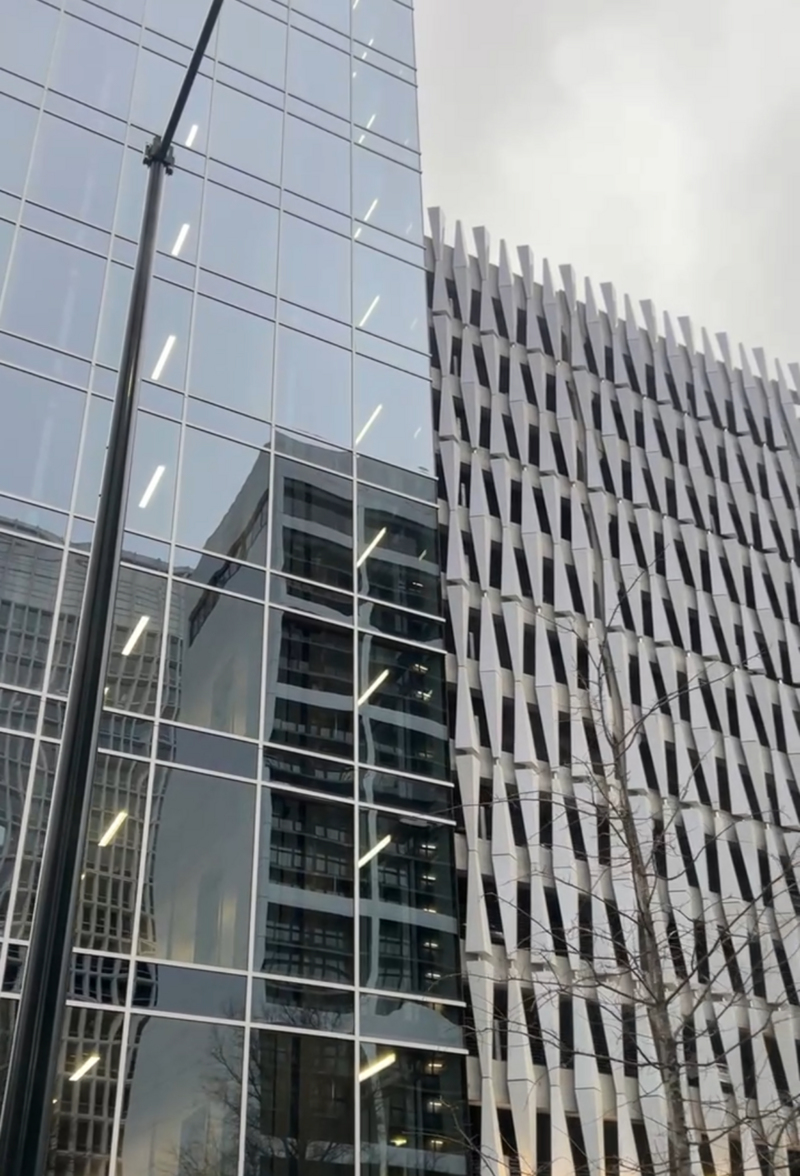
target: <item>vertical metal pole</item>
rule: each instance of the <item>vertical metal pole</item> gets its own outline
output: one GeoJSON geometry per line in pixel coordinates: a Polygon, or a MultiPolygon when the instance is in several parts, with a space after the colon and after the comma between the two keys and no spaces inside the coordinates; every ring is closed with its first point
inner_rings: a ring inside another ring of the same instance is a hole
{"type": "Polygon", "coordinates": [[[139,248],[136,261],[98,511],[77,638],[70,689],[39,880],[32,929],[7,1076],[6,1092],[0,1122],[0,1175],[5,1176],[37,1176],[45,1171],[52,1109],[52,1093],[59,1052],[78,895],[78,877],[86,840],[101,710],[101,696],[111,636],[111,622],[124,523],[132,437],[137,403],[140,357],[150,281],[153,266],[164,175],[171,165],[157,139],[146,155],[149,168],[139,248]]]}

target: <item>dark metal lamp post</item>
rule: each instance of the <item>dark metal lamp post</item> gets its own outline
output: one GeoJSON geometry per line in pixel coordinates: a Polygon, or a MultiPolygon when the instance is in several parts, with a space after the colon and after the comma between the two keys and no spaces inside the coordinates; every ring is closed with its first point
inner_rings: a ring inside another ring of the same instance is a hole
{"type": "Polygon", "coordinates": [[[139,245],[135,266],[94,537],[91,550],[63,732],[13,1044],[8,1066],[5,1098],[0,1119],[0,1176],[42,1176],[46,1168],[54,1082],[61,1041],[79,886],[78,877],[84,853],[102,705],[102,690],[111,641],[112,608],[116,589],[128,487],[131,445],[137,407],[140,359],[148,298],[156,245],[164,176],[173,172],[172,141],[224,0],[213,0],[165,131],[147,147],[144,160],[149,169],[139,245]]]}

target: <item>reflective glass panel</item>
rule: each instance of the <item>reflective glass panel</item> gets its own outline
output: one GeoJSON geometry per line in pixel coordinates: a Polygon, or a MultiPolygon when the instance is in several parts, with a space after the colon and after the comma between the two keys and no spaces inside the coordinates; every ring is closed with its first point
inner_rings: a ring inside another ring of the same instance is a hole
{"type": "Polygon", "coordinates": [[[388,1171],[401,1171],[408,1174],[420,1172],[446,1172],[452,1176],[464,1176],[467,1170],[464,1088],[464,1058],[458,1055],[362,1043],[359,1063],[361,1110],[361,1172],[366,1176],[380,1176],[388,1171]]]}
{"type": "Polygon", "coordinates": [[[171,666],[175,679],[175,693],[166,683],[162,709],[168,704],[170,716],[184,723],[251,738],[258,737],[263,635],[263,606],[184,581],[175,581],[171,604],[171,666]]]}
{"type": "Polygon", "coordinates": [[[227,86],[217,83],[214,89],[212,104],[210,153],[213,158],[273,183],[280,183],[282,123],[281,111],[227,86]]]}
{"type": "Polygon", "coordinates": [[[166,6],[162,0],[146,0],[145,24],[148,29],[152,29],[186,46],[195,47],[205,13],[198,10],[196,0],[173,0],[166,6]]]}
{"type": "Polygon", "coordinates": [[[84,393],[11,368],[0,367],[0,491],[29,498],[67,509],[70,504],[86,397],[84,393]]]}
{"type": "Polygon", "coordinates": [[[353,983],[354,845],[354,812],[351,806],[333,804],[300,795],[266,788],[262,789],[258,899],[253,967],[261,971],[337,983],[353,983]]]}
{"type": "Polygon", "coordinates": [[[288,84],[289,93],[325,110],[349,120],[350,112],[350,61],[347,54],[320,40],[296,29],[291,29],[289,35],[288,84]]]}
{"type": "MultiPolygon", "coordinates": [[[[20,196],[24,186],[36,128],[37,114],[36,109],[0,93],[0,123],[4,128],[3,158],[0,167],[0,189],[20,196]]],[[[13,20],[13,16],[9,12],[8,16],[13,20]]]]}
{"type": "Polygon", "coordinates": [[[436,509],[359,483],[358,492],[358,560],[359,592],[389,603],[438,616],[442,611],[438,532],[438,513],[436,509]]]}
{"type": "Polygon", "coordinates": [[[463,1044],[463,1036],[461,1028],[461,1009],[457,1006],[419,1001],[380,995],[362,993],[360,1001],[360,1030],[363,1037],[414,1042],[427,1045],[461,1048],[463,1044]]]}
{"type": "MultiPolygon", "coordinates": [[[[13,872],[23,839],[22,834],[22,819],[33,756],[33,740],[0,731],[0,815],[7,839],[3,849],[3,864],[0,876],[0,928],[7,934],[7,920],[13,872]]],[[[32,813],[29,819],[29,826],[39,824],[38,813],[32,813]]],[[[31,864],[25,872],[27,876],[31,864]]]]}
{"type": "Polygon", "coordinates": [[[354,215],[359,220],[420,244],[423,236],[421,187],[419,174],[413,170],[359,146],[355,146],[353,153],[353,195],[354,215]]]}
{"type": "MultiPolygon", "coordinates": [[[[132,102],[131,121],[153,135],[163,133],[165,112],[171,110],[185,73],[184,67],[159,54],[143,50],[139,54],[132,102]]],[[[205,151],[208,142],[209,108],[211,89],[211,80],[199,73],[195,79],[177,129],[175,143],[181,149],[187,144],[196,151],[205,151]]]]}
{"type": "Polygon", "coordinates": [[[124,1081],[122,1058],[123,1017],[120,1011],[67,1008],[63,1039],[58,1063],[50,1126],[50,1148],[48,1156],[48,1172],[55,1173],[79,1169],[75,1159],[79,1156],[84,1172],[106,1172],[111,1158],[113,1110],[120,1081],[124,1081]]]}
{"type": "Polygon", "coordinates": [[[354,1171],[354,1123],[355,1107],[354,1048],[352,1043],[338,1039],[254,1030],[251,1037],[249,1066],[250,1094],[248,1109],[246,1155],[253,1157],[253,1173],[312,1173],[316,1176],[347,1176],[354,1171]]]}
{"type": "Polygon", "coordinates": [[[448,779],[449,751],[443,678],[444,672],[442,656],[427,650],[393,643],[369,634],[360,638],[359,699],[360,753],[362,760],[373,765],[420,775],[448,779]]]}
{"type": "Polygon", "coordinates": [[[354,319],[358,327],[408,347],[423,351],[428,347],[427,311],[424,270],[356,242],[354,250],[354,319]]]}
{"type": "Polygon", "coordinates": [[[301,1030],[305,1028],[321,1031],[352,1034],[354,1030],[354,993],[321,986],[284,982],[266,979],[254,979],[252,1017],[254,1021],[285,1025],[301,1030]]]}
{"type": "Polygon", "coordinates": [[[133,1008],[155,1008],[162,1011],[220,1019],[244,1020],[247,982],[243,976],[196,968],[171,966],[137,960],[133,999],[133,1008]]]}
{"type": "Polygon", "coordinates": [[[49,82],[50,88],[121,119],[127,118],[137,53],[135,45],[93,25],[64,13],[60,26],[49,82]]]}
{"type": "Polygon", "coordinates": [[[3,328],[80,355],[91,356],[98,320],[105,262],[102,258],[22,228],[18,235],[5,296],[1,323],[3,328]],[[48,274],[48,281],[42,282],[42,274],[48,274]]]}
{"type": "Polygon", "coordinates": [[[111,418],[111,403],[93,394],[88,401],[88,416],[79,470],[75,509],[77,513],[93,518],[96,512],[99,495],[111,418]]]}
{"type": "Polygon", "coordinates": [[[39,127],[27,194],[27,198],[83,221],[108,229],[112,228],[123,150],[120,145],[64,120],[44,113],[39,127]]]}
{"type": "Polygon", "coordinates": [[[32,542],[17,535],[0,532],[0,681],[10,685],[39,689],[43,685],[46,660],[52,632],[56,595],[63,554],[62,549],[32,542]]]}
{"type": "Polygon", "coordinates": [[[352,0],[294,0],[292,7],[294,11],[304,14],[344,33],[349,33],[350,27],[350,14],[352,0]]]}
{"type": "MultiPolygon", "coordinates": [[[[258,755],[255,743],[211,733],[207,731],[174,725],[162,721],[159,727],[157,753],[159,759],[198,768],[205,771],[256,779],[258,755]]],[[[167,703],[162,700],[162,710],[166,716],[168,709],[167,703]]]]}
{"type": "Polygon", "coordinates": [[[135,1015],[131,1022],[125,1072],[126,1090],[118,1153],[118,1170],[129,1176],[183,1176],[187,1173],[212,1173],[216,1176],[237,1176],[238,1166],[240,1112],[244,1066],[243,1030],[233,1027],[135,1015]]]}
{"type": "Polygon", "coordinates": [[[353,638],[349,629],[330,626],[317,621],[272,609],[269,624],[265,738],[270,741],[308,748],[319,753],[350,758],[353,747],[353,638]]]}
{"type": "MultiPolygon", "coordinates": [[[[203,186],[201,178],[179,167],[169,179],[169,183],[164,187],[158,234],[158,249],[187,261],[196,259],[198,243],[201,198],[203,186]]],[[[115,232],[134,241],[139,237],[148,169],[143,166],[141,151],[127,150],[123,162],[119,198],[115,222],[115,232]]]]}
{"type": "Polygon", "coordinates": [[[126,521],[125,527],[169,540],[171,534],[180,428],[178,424],[140,411],[137,415],[126,521]]]}
{"type": "Polygon", "coordinates": [[[274,326],[271,322],[213,299],[199,296],[196,301],[189,392],[233,409],[264,419],[271,418],[271,391],[274,326]]]}
{"type": "Polygon", "coordinates": [[[415,62],[413,18],[411,9],[393,0],[362,0],[353,8],[353,37],[362,43],[412,66],[415,62]]]}
{"type": "Polygon", "coordinates": [[[282,327],[279,329],[275,405],[275,423],[296,432],[301,432],[342,447],[349,447],[352,434],[351,407],[351,352],[305,334],[282,327]]]}
{"type": "Polygon", "coordinates": [[[269,483],[269,457],[267,453],[195,429],[186,429],[181,469],[177,529],[177,538],[180,543],[263,564],[266,560],[266,537],[269,483]],[[208,476],[214,470],[213,480],[208,476]]]}
{"type": "Polygon", "coordinates": [[[361,983],[364,987],[459,998],[460,975],[458,925],[454,884],[455,871],[452,857],[453,837],[452,828],[384,814],[374,810],[362,810],[360,819],[359,866],[361,902],[361,983]]]}
{"type": "Polygon", "coordinates": [[[252,785],[193,772],[158,767],[154,781],[139,948],[140,953],[190,963],[227,968],[246,968],[256,790],[252,785]]]}
{"type": "Polygon", "coordinates": [[[363,356],[356,356],[354,382],[356,447],[359,453],[390,465],[396,465],[428,475],[434,472],[431,396],[429,382],[363,356]]]}
{"type": "Polygon", "coordinates": [[[352,482],[321,470],[277,458],[274,485],[275,517],[273,528],[273,567],[288,574],[322,582],[352,592],[353,572],[353,552],[352,535],[353,525],[352,482]]]}
{"type": "Polygon", "coordinates": [[[175,575],[180,578],[211,587],[221,587],[238,594],[252,597],[262,602],[265,595],[265,573],[261,570],[235,561],[206,553],[202,554],[180,547],[175,553],[175,575]]]}
{"type": "Polygon", "coordinates": [[[105,705],[140,714],[155,715],[156,699],[161,653],[167,586],[167,579],[140,569],[123,565],[120,571],[113,617],[112,643],[105,692],[105,705]]]}
{"type": "Polygon", "coordinates": [[[16,4],[8,5],[8,11],[4,13],[3,35],[0,39],[0,67],[9,70],[33,81],[44,84],[59,21],[59,10],[43,4],[16,4]]]}
{"type": "Polygon", "coordinates": [[[322,314],[343,321],[350,321],[350,241],[294,216],[284,215],[282,219],[282,259],[280,281],[281,297],[322,314]]]}
{"type": "Polygon", "coordinates": [[[274,292],[276,287],[277,244],[278,236],[278,213],[276,209],[220,185],[208,182],[206,186],[203,213],[203,227],[200,264],[209,270],[262,290],[274,292]]]}
{"type": "Polygon", "coordinates": [[[349,142],[300,119],[289,116],[286,122],[286,140],[283,179],[285,188],[347,215],[350,210],[349,142]]]}
{"type": "Polygon", "coordinates": [[[314,756],[266,747],[263,758],[263,780],[273,783],[283,783],[294,787],[328,794],[332,796],[352,799],[354,792],[354,771],[352,765],[333,762],[314,756]]]}
{"type": "Polygon", "coordinates": [[[10,793],[23,798],[27,786],[30,790],[30,805],[24,835],[15,843],[16,830],[21,828],[21,804],[17,809],[17,823],[9,840],[8,873],[3,875],[3,889],[0,895],[2,915],[6,914],[11,878],[12,855],[21,857],[19,878],[14,910],[10,925],[10,935],[15,938],[29,938],[33,916],[40,866],[47,827],[50,803],[55,775],[57,747],[51,744],[41,743],[36,756],[32,778],[28,784],[29,749],[27,741],[4,736],[0,748],[7,761],[2,769],[10,785],[10,793]]]}
{"type": "Polygon", "coordinates": [[[286,25],[237,0],[223,6],[220,18],[218,53],[219,60],[279,88],[283,88],[285,79],[286,39],[286,25]]]}
{"type": "Polygon", "coordinates": [[[68,689],[72,670],[79,618],[82,607],[88,557],[71,552],[68,556],[56,629],[56,637],[51,666],[49,689],[51,693],[65,694],[68,689]]]}
{"type": "Polygon", "coordinates": [[[362,61],[355,61],[353,73],[353,122],[358,125],[413,150],[419,150],[417,122],[416,90],[414,86],[362,61]]]}

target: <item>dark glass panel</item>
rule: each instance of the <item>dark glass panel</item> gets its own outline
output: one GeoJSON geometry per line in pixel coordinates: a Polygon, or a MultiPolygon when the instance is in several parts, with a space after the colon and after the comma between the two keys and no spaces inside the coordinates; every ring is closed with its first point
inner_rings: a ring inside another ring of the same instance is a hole
{"type": "Polygon", "coordinates": [[[354,617],[353,600],[352,595],[333,591],[327,586],[321,586],[287,578],[274,573],[270,580],[270,603],[311,614],[320,618],[352,624],[354,617]]]}
{"type": "Polygon", "coordinates": [[[277,570],[352,592],[353,570],[352,532],[353,528],[352,482],[326,472],[279,458],[276,462],[274,487],[275,521],[273,532],[273,565],[277,570]]]}
{"type": "Polygon", "coordinates": [[[340,991],[324,987],[254,978],[252,1018],[256,1021],[285,1025],[301,1030],[307,1029],[350,1034],[354,1033],[354,998],[352,992],[340,991]]]}
{"type": "Polygon", "coordinates": [[[359,592],[391,604],[439,616],[442,610],[437,513],[435,509],[359,483],[358,492],[358,558],[359,592]]]}
{"type": "Polygon", "coordinates": [[[32,542],[16,535],[0,532],[0,680],[7,685],[39,689],[43,686],[46,660],[52,634],[56,595],[63,554],[62,549],[32,542]]]}
{"type": "Polygon", "coordinates": [[[70,506],[86,397],[85,393],[12,368],[0,367],[0,492],[29,498],[66,509],[70,506]]]}
{"type": "Polygon", "coordinates": [[[140,933],[140,953],[168,959],[227,968],[246,967],[255,809],[254,786],[187,771],[157,769],[154,786],[140,933]]]}
{"type": "Polygon", "coordinates": [[[0,727],[8,728],[15,731],[30,733],[35,733],[41,699],[39,695],[26,693],[16,690],[0,689],[0,727]]]}
{"type": "Polygon", "coordinates": [[[139,960],[136,965],[133,999],[133,1008],[154,1008],[161,1011],[227,1020],[243,1020],[245,1015],[246,981],[244,976],[196,968],[176,967],[139,960]]]}
{"type": "Polygon", "coordinates": [[[360,1000],[360,1032],[362,1036],[395,1041],[408,1041],[434,1046],[462,1048],[461,1007],[372,994],[362,993],[360,1000]]]}
{"type": "Polygon", "coordinates": [[[257,773],[257,748],[255,744],[176,726],[161,722],[159,729],[157,755],[159,759],[172,763],[238,776],[255,777],[257,773]]]}
{"type": "Polygon", "coordinates": [[[176,578],[212,588],[224,588],[229,591],[263,601],[265,593],[266,576],[263,570],[244,564],[207,553],[196,552],[185,548],[177,548],[175,552],[174,573],[176,578]]]}
{"type": "MultiPolygon", "coordinates": [[[[27,954],[27,945],[9,944],[5,970],[3,976],[2,991],[19,993],[21,991],[27,954]]],[[[2,1028],[0,1028],[0,1067],[2,1067],[3,1046],[2,1041],[2,1028]]],[[[0,1079],[0,1096],[2,1091],[2,1083],[0,1079]]]]}
{"type": "MultiPolygon", "coordinates": [[[[111,648],[104,699],[107,706],[140,714],[155,715],[167,592],[167,579],[135,567],[123,565],[120,570],[113,616],[111,648]]],[[[170,667],[177,658],[174,648],[175,638],[171,636],[167,654],[170,667]]]]}
{"type": "Polygon", "coordinates": [[[352,983],[354,938],[354,809],[271,789],[262,789],[258,900],[253,967],[266,972],[339,983],[352,983]]]}
{"type": "Polygon", "coordinates": [[[359,606],[359,627],[363,629],[374,629],[386,636],[429,646],[436,649],[444,649],[444,627],[443,623],[413,612],[402,611],[369,601],[360,601],[359,606]]]}
{"type": "Polygon", "coordinates": [[[176,538],[180,544],[192,547],[206,548],[219,554],[262,564],[266,563],[266,542],[269,484],[269,454],[195,429],[186,429],[181,469],[176,538]]]}
{"type": "Polygon", "coordinates": [[[412,779],[368,768],[360,768],[360,791],[361,799],[371,804],[443,816],[453,816],[456,802],[455,789],[444,784],[412,779]]]}
{"type": "Polygon", "coordinates": [[[92,954],[78,951],[72,953],[68,993],[68,999],[117,1007],[125,1007],[130,966],[129,960],[116,957],[92,954]]]}
{"type": "MultiPolygon", "coordinates": [[[[154,724],[148,720],[130,715],[116,714],[103,711],[101,718],[99,737],[99,746],[111,750],[146,758],[150,756],[154,729],[154,724]]],[[[62,734],[59,729],[58,738],[62,734]]]]}
{"type": "Polygon", "coordinates": [[[186,1176],[190,1173],[237,1176],[244,1059],[244,1035],[242,1029],[136,1014],[131,1021],[125,1072],[126,1086],[118,1154],[118,1170],[129,1176],[186,1176]]]}
{"type": "Polygon", "coordinates": [[[361,983],[363,987],[458,998],[460,972],[458,926],[454,885],[453,834],[449,826],[433,825],[406,817],[400,818],[372,810],[362,810],[360,821],[361,949],[361,983]]]}
{"type": "Polygon", "coordinates": [[[332,796],[352,799],[354,791],[354,770],[352,765],[333,762],[313,756],[270,748],[265,748],[263,758],[263,780],[275,784],[283,783],[295,787],[328,794],[332,796]]]}
{"type": "Polygon", "coordinates": [[[315,751],[350,758],[353,750],[353,640],[351,631],[272,609],[269,622],[269,644],[265,709],[265,738],[269,741],[310,748],[315,751]]]}
{"type": "Polygon", "coordinates": [[[454,1176],[462,1176],[467,1171],[466,1134],[463,1119],[465,1104],[464,1058],[458,1055],[362,1043],[360,1063],[361,1131],[361,1172],[366,1176],[378,1176],[390,1170],[411,1174],[419,1172],[446,1172],[454,1176]]]}

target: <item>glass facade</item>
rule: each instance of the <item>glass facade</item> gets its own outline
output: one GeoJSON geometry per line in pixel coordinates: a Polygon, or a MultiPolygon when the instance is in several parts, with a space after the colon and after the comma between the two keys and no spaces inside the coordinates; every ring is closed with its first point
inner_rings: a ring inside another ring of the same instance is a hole
{"type": "MultiPolygon", "coordinates": [[[[147,327],[127,518],[59,1070],[52,1111],[49,1172],[88,1176],[240,1176],[465,1172],[460,968],[429,365],[411,3],[394,0],[227,0],[177,135],[178,171],[167,181],[147,327]]],[[[164,124],[206,10],[206,0],[0,0],[0,279],[0,1068],[7,1058],[31,926],[144,192],[143,146],[164,124]]]]}

